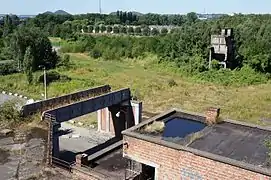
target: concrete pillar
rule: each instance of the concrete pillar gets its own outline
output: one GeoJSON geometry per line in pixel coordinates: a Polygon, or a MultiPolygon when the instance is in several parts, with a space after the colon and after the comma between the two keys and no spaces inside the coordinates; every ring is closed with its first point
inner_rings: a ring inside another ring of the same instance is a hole
{"type": "Polygon", "coordinates": [[[105,122],[106,126],[106,132],[110,132],[110,110],[109,112],[108,108],[106,108],[106,115],[105,119],[106,117],[105,121],[106,123],[105,122]]]}
{"type": "Polygon", "coordinates": [[[119,110],[115,112],[116,111],[112,112],[109,108],[103,108],[105,109],[98,110],[97,116],[98,122],[98,131],[106,132],[111,133],[115,133],[115,128],[112,128],[112,124],[114,125],[113,119],[114,121],[114,116],[120,116],[120,114],[122,114],[127,117],[124,118],[129,121],[127,121],[127,126],[128,128],[138,124],[142,121],[142,102],[132,101],[127,101],[117,107],[119,110]],[[119,111],[121,107],[122,111],[122,112],[119,111]],[[125,112],[130,112],[127,114],[123,112],[125,112]]]}
{"type": "Polygon", "coordinates": [[[101,125],[102,121],[102,110],[98,110],[97,113],[98,127],[98,131],[101,131],[102,129],[101,125]]]}
{"type": "Polygon", "coordinates": [[[139,124],[142,120],[142,102],[135,101],[131,101],[131,106],[133,107],[134,111],[134,113],[135,125],[139,124]]]}

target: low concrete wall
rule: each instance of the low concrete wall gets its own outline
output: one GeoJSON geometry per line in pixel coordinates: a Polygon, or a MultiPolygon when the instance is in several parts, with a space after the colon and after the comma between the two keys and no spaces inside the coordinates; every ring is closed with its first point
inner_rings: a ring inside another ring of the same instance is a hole
{"type": "Polygon", "coordinates": [[[37,102],[23,106],[22,111],[23,116],[27,116],[37,112],[42,111],[42,112],[46,110],[51,109],[60,105],[73,102],[76,101],[86,98],[104,93],[110,92],[111,88],[109,85],[103,85],[105,86],[101,86],[85,90],[70,94],[65,95],[63,96],[52,98],[45,100],[37,102]]]}

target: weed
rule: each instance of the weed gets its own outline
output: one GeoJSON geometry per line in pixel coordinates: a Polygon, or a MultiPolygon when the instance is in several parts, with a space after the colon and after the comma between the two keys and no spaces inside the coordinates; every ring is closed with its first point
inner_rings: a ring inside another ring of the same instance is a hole
{"type": "Polygon", "coordinates": [[[165,123],[162,121],[156,121],[151,124],[147,125],[144,129],[145,132],[154,134],[158,134],[163,132],[165,127],[165,123]]]}
{"type": "Polygon", "coordinates": [[[177,86],[177,84],[175,80],[174,79],[170,79],[169,81],[168,79],[168,83],[169,87],[177,86]]]}
{"type": "Polygon", "coordinates": [[[265,145],[268,149],[268,151],[269,163],[271,163],[271,139],[269,139],[265,141],[265,145]]]}

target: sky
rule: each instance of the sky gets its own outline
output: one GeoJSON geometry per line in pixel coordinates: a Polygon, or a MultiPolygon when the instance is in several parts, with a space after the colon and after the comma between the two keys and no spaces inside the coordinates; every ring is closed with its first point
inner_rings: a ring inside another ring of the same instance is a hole
{"type": "MultiPolygon", "coordinates": [[[[130,11],[136,11],[144,13],[153,12],[151,13],[172,14],[184,14],[189,12],[206,13],[270,13],[271,9],[271,0],[102,0],[102,13],[109,13],[117,10],[130,11]]],[[[0,0],[0,14],[7,14],[9,13],[21,15],[34,15],[48,11],[55,11],[61,9],[66,11],[72,14],[77,14],[99,12],[99,0],[0,0]]]]}

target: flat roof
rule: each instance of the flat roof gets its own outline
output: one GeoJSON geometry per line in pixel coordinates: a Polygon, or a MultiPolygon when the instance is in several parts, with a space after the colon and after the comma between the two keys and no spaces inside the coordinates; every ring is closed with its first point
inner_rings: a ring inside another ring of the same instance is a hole
{"type": "Polygon", "coordinates": [[[270,139],[271,141],[271,128],[230,120],[225,120],[218,124],[207,126],[201,130],[196,138],[190,136],[191,134],[184,138],[164,138],[161,133],[153,134],[145,133],[142,129],[156,121],[163,121],[165,122],[173,118],[180,117],[180,120],[185,119],[205,123],[205,115],[178,110],[174,109],[161,114],[143,122],[123,132],[123,134],[172,148],[184,151],[188,151],[197,155],[218,161],[240,167],[252,171],[271,176],[271,166],[268,155],[268,149],[265,145],[265,140],[270,139]]]}

